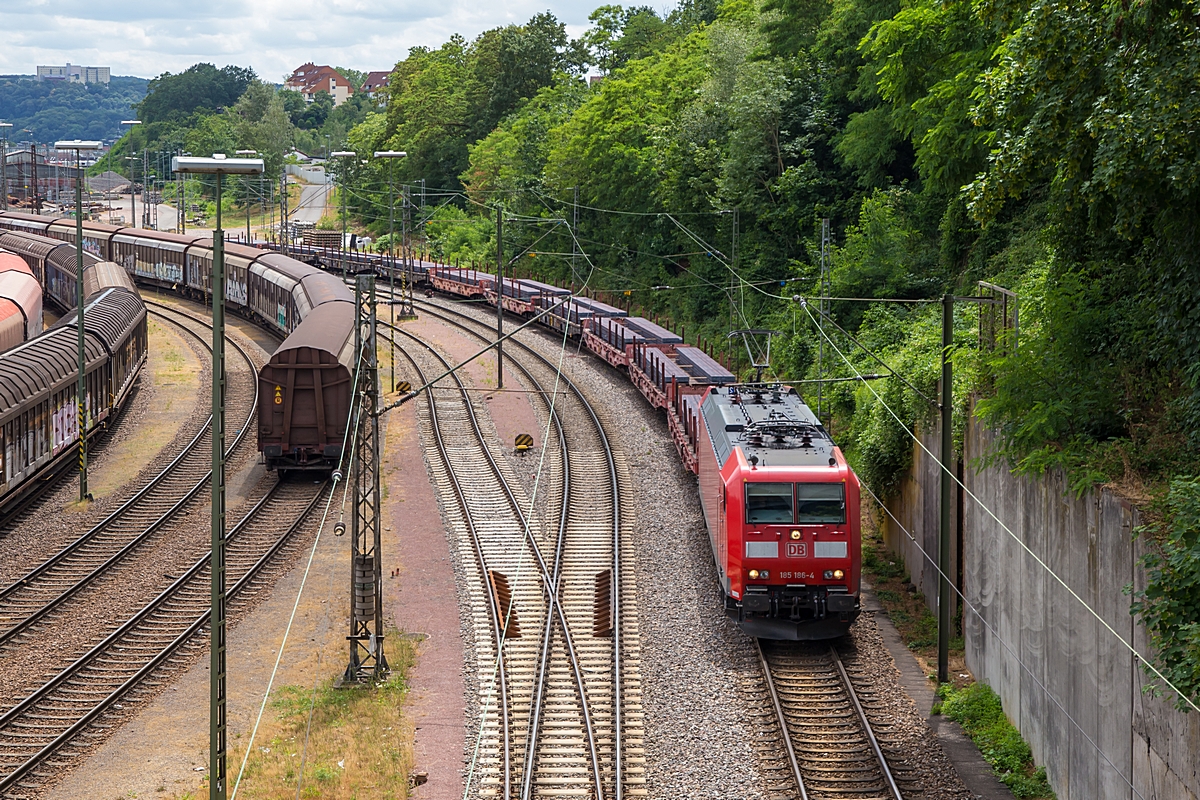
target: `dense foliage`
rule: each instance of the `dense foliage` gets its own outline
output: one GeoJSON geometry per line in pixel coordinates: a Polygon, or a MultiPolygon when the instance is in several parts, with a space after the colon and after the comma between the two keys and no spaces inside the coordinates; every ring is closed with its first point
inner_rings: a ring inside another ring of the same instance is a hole
{"type": "MultiPolygon", "coordinates": [[[[774,372],[791,380],[878,374],[879,380],[825,384],[819,408],[866,483],[884,496],[895,490],[912,457],[911,427],[934,414],[939,372],[941,294],[975,294],[979,280],[1006,287],[1020,296],[1019,338],[1009,317],[980,345],[980,323],[990,308],[961,302],[955,314],[955,428],[960,435],[969,401],[1000,434],[995,457],[1031,473],[1062,467],[1076,492],[1109,482],[1139,494],[1161,492],[1170,476],[1200,474],[1200,249],[1195,221],[1200,203],[1200,100],[1194,89],[1200,65],[1196,1],[940,0],[726,0],[719,7],[686,4],[664,17],[647,8],[599,7],[578,43],[538,21],[414,51],[397,65],[386,111],[349,134],[355,150],[407,149],[401,182],[424,180],[460,209],[422,232],[433,253],[460,261],[493,258],[489,207],[502,204],[509,219],[505,252],[521,254],[516,271],[612,292],[638,311],[664,316],[711,343],[737,327],[781,330],[774,346],[774,372]],[[584,83],[581,62],[604,75],[599,83],[584,83]],[[830,220],[831,243],[821,247],[822,219],[830,220]],[[812,297],[830,295],[824,319],[812,297]]],[[[354,171],[354,206],[368,223],[386,218],[383,168],[371,165],[354,171]]],[[[1157,598],[1186,564],[1200,563],[1194,548],[1172,538],[1148,598],[1157,598]]],[[[1167,661],[1187,671],[1200,661],[1200,644],[1187,638],[1163,645],[1167,661]]],[[[728,345],[716,347],[744,370],[748,359],[728,345]]]]}
{"type": "Polygon", "coordinates": [[[234,103],[257,78],[253,70],[230,65],[220,69],[211,64],[199,63],[178,74],[166,73],[150,81],[146,98],[138,105],[138,118],[147,124],[185,119],[199,112],[217,112],[234,103]]]}
{"type": "MultiPolygon", "coordinates": [[[[1200,63],[1196,0],[1047,0],[723,0],[694,0],[664,14],[645,7],[600,6],[577,41],[551,15],[413,50],[397,63],[381,108],[359,100],[335,110],[324,98],[309,106],[248,80],[241,100],[176,109],[192,121],[169,135],[152,124],[133,135],[199,152],[305,141],[309,149],[345,144],[360,154],[338,177],[353,213],[378,233],[387,231],[391,185],[399,186],[399,214],[421,245],[443,259],[494,260],[494,208],[501,205],[508,220],[504,245],[517,272],[588,287],[688,329],[748,374],[748,358],[724,338],[732,328],[774,328],[773,372],[786,380],[844,379],[809,392],[866,484],[882,495],[895,490],[912,457],[910,428],[935,413],[940,347],[940,296],[975,294],[979,280],[1009,288],[1020,297],[1020,334],[1001,320],[994,339],[979,334],[988,307],[959,302],[954,321],[956,430],[970,402],[1000,434],[996,457],[1030,473],[1063,467],[1077,492],[1109,481],[1139,492],[1161,490],[1171,476],[1200,474],[1200,249],[1195,221],[1200,203],[1200,97],[1194,90],[1200,63]],[[399,163],[371,160],[377,149],[405,150],[399,163]]],[[[1164,541],[1164,564],[1200,561],[1187,540],[1164,541]]],[[[1192,638],[1164,651],[1175,664],[1196,663],[1200,646],[1192,638]]],[[[177,76],[163,76],[141,108],[160,108],[156,95],[177,76]]],[[[1155,592],[1183,567],[1157,572],[1155,592]]]]}
{"type": "Polygon", "coordinates": [[[0,120],[14,125],[8,132],[8,140],[47,142],[66,139],[111,140],[121,135],[120,121],[129,117],[146,94],[148,81],[134,77],[113,77],[108,85],[69,83],[57,81],[39,81],[29,76],[1,76],[0,81],[0,120]]]}
{"type": "Polygon", "coordinates": [[[1193,478],[1172,481],[1166,505],[1164,542],[1148,542],[1149,551],[1142,562],[1148,573],[1147,587],[1135,595],[1134,609],[1145,621],[1155,648],[1161,656],[1160,668],[1183,695],[1175,695],[1176,707],[1187,710],[1186,698],[1200,705],[1200,571],[1200,480],[1193,478]]]}

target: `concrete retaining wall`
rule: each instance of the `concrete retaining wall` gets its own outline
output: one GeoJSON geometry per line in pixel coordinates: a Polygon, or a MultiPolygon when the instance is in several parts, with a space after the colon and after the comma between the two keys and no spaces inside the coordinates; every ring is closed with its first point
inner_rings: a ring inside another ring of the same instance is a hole
{"type": "Polygon", "coordinates": [[[331,182],[329,175],[322,169],[309,169],[293,164],[284,165],[286,174],[294,176],[310,184],[325,184],[331,182]]]}
{"type": "MultiPolygon", "coordinates": [[[[1059,473],[1035,479],[1014,476],[1002,465],[982,470],[965,469],[964,482],[981,503],[965,497],[961,510],[961,586],[968,605],[963,614],[967,664],[978,678],[998,692],[1009,717],[1030,744],[1037,763],[1044,764],[1059,800],[1200,800],[1200,714],[1176,712],[1168,701],[1142,694],[1146,678],[1122,640],[1132,643],[1141,654],[1149,652],[1146,634],[1129,613],[1130,598],[1122,589],[1145,584],[1138,562],[1145,549],[1131,534],[1140,523],[1137,510],[1112,493],[1101,490],[1076,499],[1059,473]],[[1111,632],[1084,607],[1084,602],[1099,614],[1111,632]]],[[[931,555],[936,553],[938,506],[936,463],[919,451],[900,497],[890,506],[931,555]]],[[[935,572],[917,567],[919,555],[905,536],[891,533],[887,541],[904,559],[927,598],[936,598],[935,572]]],[[[974,420],[967,429],[964,457],[967,465],[987,451],[992,439],[974,420]]],[[[922,435],[932,451],[938,433],[922,435]]]]}
{"type": "MultiPolygon", "coordinates": [[[[917,430],[921,441],[933,456],[914,444],[912,468],[902,481],[899,497],[888,505],[903,529],[886,515],[882,515],[881,526],[884,540],[888,548],[900,555],[910,575],[910,580],[924,596],[927,605],[932,613],[937,614],[938,580],[937,562],[940,519],[940,485],[941,469],[936,455],[940,449],[940,427],[935,424],[931,431],[917,430]]],[[[958,576],[960,549],[956,542],[951,548],[951,576],[958,576]]],[[[952,530],[957,541],[959,526],[959,506],[957,500],[952,506],[952,530]]],[[[956,593],[952,598],[951,615],[957,613],[958,599],[956,593]]]]}

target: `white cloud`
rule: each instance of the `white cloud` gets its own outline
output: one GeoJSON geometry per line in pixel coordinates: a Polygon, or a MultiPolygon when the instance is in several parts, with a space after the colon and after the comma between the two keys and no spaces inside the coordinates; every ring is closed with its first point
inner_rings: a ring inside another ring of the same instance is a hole
{"type": "Polygon", "coordinates": [[[586,28],[588,14],[605,0],[514,0],[501,4],[453,0],[431,3],[426,0],[321,0],[213,0],[196,2],[128,0],[57,0],[4,0],[5,47],[0,48],[0,74],[34,74],[37,64],[79,64],[111,67],[113,74],[154,77],[166,71],[178,72],[198,62],[252,67],[265,80],[279,82],[296,67],[308,61],[365,70],[389,69],[414,46],[438,46],[456,32],[470,39],[486,29],[526,21],[535,14],[549,10],[576,36],[586,28]]]}

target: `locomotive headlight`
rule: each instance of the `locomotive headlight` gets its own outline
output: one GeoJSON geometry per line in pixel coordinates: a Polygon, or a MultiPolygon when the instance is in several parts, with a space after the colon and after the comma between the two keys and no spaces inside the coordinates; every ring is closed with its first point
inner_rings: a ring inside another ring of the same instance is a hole
{"type": "Polygon", "coordinates": [[[790,534],[791,540],[797,540],[801,539],[803,535],[800,530],[793,530],[790,534]]]}
{"type": "Polygon", "coordinates": [[[769,577],[769,572],[765,570],[759,572],[759,574],[762,579],[768,579],[769,577]]]}
{"type": "Polygon", "coordinates": [[[833,577],[838,580],[843,579],[845,575],[844,570],[838,569],[833,571],[833,577]]]}
{"type": "Polygon", "coordinates": [[[748,574],[751,579],[758,579],[760,575],[759,571],[755,569],[751,569],[748,574]]]}
{"type": "Polygon", "coordinates": [[[825,570],[822,577],[826,580],[832,580],[834,576],[834,570],[825,570]]]}

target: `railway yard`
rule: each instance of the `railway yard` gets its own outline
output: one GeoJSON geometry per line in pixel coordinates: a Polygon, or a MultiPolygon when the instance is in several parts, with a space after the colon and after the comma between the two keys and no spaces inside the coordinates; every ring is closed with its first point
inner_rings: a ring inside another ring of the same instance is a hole
{"type": "MultiPolygon", "coordinates": [[[[401,396],[387,391],[394,379],[419,386],[448,372],[417,398],[382,417],[381,588],[385,622],[416,644],[401,736],[412,755],[411,787],[363,784],[358,797],[936,798],[1004,797],[993,785],[968,787],[906,691],[869,594],[841,617],[844,634],[810,641],[761,640],[742,629],[753,614],[721,613],[722,602],[732,609],[705,533],[706,514],[693,472],[701,395],[689,395],[661,366],[656,388],[621,379],[622,367],[597,359],[565,316],[562,328],[531,326],[506,342],[502,390],[491,354],[450,372],[495,338],[495,311],[489,306],[441,292],[415,301],[416,318],[391,324],[380,306],[377,355],[387,402],[401,396]],[[646,401],[648,395],[682,411],[680,432],[646,401]],[[516,436],[532,436],[532,447],[516,450],[516,436]]],[[[43,476],[40,494],[10,505],[0,539],[0,797],[192,797],[204,790],[207,719],[210,420],[204,398],[212,367],[205,305],[171,292],[193,279],[132,269],[153,331],[139,383],[98,441],[93,463],[97,499],[74,504],[71,482],[43,476]],[[179,402],[179,414],[164,418],[161,404],[179,402]]],[[[251,760],[271,749],[261,740],[250,741],[268,684],[302,686],[332,678],[342,670],[346,614],[347,541],[334,530],[339,489],[307,460],[334,452],[273,450],[268,414],[305,425],[300,405],[283,415],[260,376],[268,363],[312,375],[316,424],[334,428],[319,405],[339,392],[338,361],[307,361],[314,329],[300,338],[302,322],[326,314],[325,330],[343,330],[327,349],[336,356],[351,330],[327,322],[349,294],[333,278],[274,255],[267,272],[245,271],[249,293],[229,328],[226,373],[230,777],[237,776],[241,753],[251,760]],[[254,276],[272,281],[270,268],[305,290],[307,306],[257,317],[254,276]]],[[[835,588],[797,599],[790,623],[837,621],[835,588]]],[[[751,422],[759,396],[740,399],[751,422]]],[[[818,428],[803,428],[805,449],[818,428]]],[[[790,430],[767,428],[781,442],[790,430]]]]}
{"type": "Polygon", "coordinates": [[[1172,3],[924,3],[680,0],[661,5],[480,3],[92,4],[8,2],[0,75],[0,800],[1200,800],[1200,263],[1197,15],[1172,3]]]}

